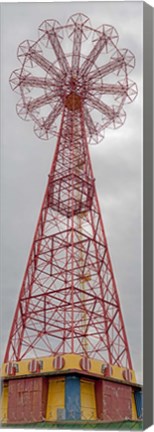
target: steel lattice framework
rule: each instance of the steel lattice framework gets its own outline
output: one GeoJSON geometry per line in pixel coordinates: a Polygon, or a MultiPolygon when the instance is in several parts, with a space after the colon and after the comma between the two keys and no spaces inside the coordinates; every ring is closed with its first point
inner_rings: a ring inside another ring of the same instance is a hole
{"type": "Polygon", "coordinates": [[[137,94],[136,84],[127,78],[135,65],[134,55],[127,49],[117,49],[118,35],[115,29],[108,25],[102,25],[98,30],[92,29],[89,19],[84,14],[74,14],[63,27],[55,20],[44,21],[39,28],[39,39],[35,42],[27,40],[20,44],[17,55],[22,64],[21,68],[11,73],[10,82],[12,89],[20,93],[20,99],[17,105],[17,112],[22,119],[33,120],[35,133],[43,140],[57,134],[57,144],[45,194],[25,273],[5,355],[5,361],[62,353],[77,353],[132,369],[131,359],[120,304],[98,201],[88,147],[89,142],[96,143],[103,138],[105,129],[109,127],[118,128],[124,123],[126,115],[122,105],[133,101],[137,94]],[[65,55],[65,39],[63,33],[67,35],[67,46],[68,51],[65,55]]]}

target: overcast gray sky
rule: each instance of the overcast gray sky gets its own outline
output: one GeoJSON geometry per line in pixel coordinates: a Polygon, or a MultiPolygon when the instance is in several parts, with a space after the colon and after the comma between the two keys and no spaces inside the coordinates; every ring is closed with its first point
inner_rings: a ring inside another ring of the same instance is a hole
{"type": "Polygon", "coordinates": [[[2,4],[1,26],[2,90],[1,134],[1,147],[2,223],[1,227],[2,253],[1,265],[2,271],[1,283],[2,305],[2,358],[4,354],[26,264],[36,224],[40,209],[55,146],[55,138],[43,143],[34,135],[32,122],[24,122],[17,116],[15,106],[18,98],[10,88],[8,80],[12,71],[20,67],[19,62],[16,57],[17,47],[23,40],[28,39],[36,40],[38,27],[44,19],[56,19],[63,25],[72,13],[81,12],[89,16],[93,27],[99,27],[102,23],[114,25],[119,34],[118,48],[129,48],[136,55],[136,67],[130,78],[137,82],[139,93],[134,103],[126,106],[127,119],[123,127],[116,131],[108,130],[104,141],[96,147],[91,146],[90,150],[102,214],[113,266],[117,282],[124,319],[134,368],[136,372],[138,381],[142,382],[142,307],[141,303],[142,295],[141,259],[142,205],[142,174],[141,170],[142,164],[142,2],[87,2],[57,3],[26,3],[2,4]]]}

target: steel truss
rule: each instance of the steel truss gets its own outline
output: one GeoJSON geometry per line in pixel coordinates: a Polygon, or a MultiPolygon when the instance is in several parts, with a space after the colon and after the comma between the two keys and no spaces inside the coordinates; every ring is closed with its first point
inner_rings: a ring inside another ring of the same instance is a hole
{"type": "Polygon", "coordinates": [[[57,145],[39,218],[30,253],[5,355],[5,362],[27,358],[68,353],[77,353],[93,358],[97,358],[114,365],[132,368],[131,359],[117,290],[96,191],[95,182],[91,164],[88,146],[89,141],[96,142],[104,137],[104,130],[108,127],[120,127],[126,119],[123,104],[136,98],[137,90],[136,84],[128,80],[128,74],[136,64],[133,54],[127,50],[117,50],[118,34],[113,27],[105,25],[97,30],[92,29],[87,17],[79,13],[71,17],[64,28],[55,20],[45,21],[39,28],[39,38],[37,42],[23,41],[18,50],[18,57],[22,64],[21,69],[13,72],[10,78],[11,87],[20,93],[21,98],[17,106],[17,112],[23,119],[33,119],[35,132],[41,139],[46,139],[53,135],[57,135],[57,145]],[[72,44],[71,55],[65,55],[61,42],[63,30],[67,32],[69,39],[72,44]],[[82,54],[82,42],[88,38],[91,32],[93,46],[88,55],[82,54]],[[46,50],[50,47],[55,57],[53,62],[43,54],[42,47],[46,50]],[[97,62],[101,53],[107,56],[106,63],[97,62]],[[55,121],[61,117],[58,133],[54,128],[55,121]],[[114,100],[112,104],[103,99],[106,95],[114,100]],[[95,116],[96,112],[101,115],[99,125],[95,116]],[[36,65],[36,73],[29,72],[28,67],[33,70],[36,65]],[[119,75],[123,75],[123,80],[117,81],[119,75]],[[44,75],[40,77],[40,68],[44,75]]]}

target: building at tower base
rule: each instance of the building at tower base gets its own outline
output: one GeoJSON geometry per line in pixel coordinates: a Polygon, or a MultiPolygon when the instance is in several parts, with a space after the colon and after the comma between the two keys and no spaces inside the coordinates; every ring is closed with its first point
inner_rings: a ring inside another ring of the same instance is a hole
{"type": "Polygon", "coordinates": [[[134,428],[140,429],[142,425],[142,391],[141,386],[137,384],[134,371],[120,367],[103,363],[99,360],[90,359],[76,354],[68,354],[55,357],[44,357],[37,359],[29,359],[17,362],[4,363],[2,367],[2,391],[1,420],[2,426],[13,425],[31,425],[38,427],[53,425],[56,427],[76,425],[86,427],[90,423],[92,428],[98,428],[106,424],[111,427],[117,425],[117,422],[122,422],[121,427],[125,429],[126,423],[131,422],[129,427],[127,423],[127,428],[134,428]]]}

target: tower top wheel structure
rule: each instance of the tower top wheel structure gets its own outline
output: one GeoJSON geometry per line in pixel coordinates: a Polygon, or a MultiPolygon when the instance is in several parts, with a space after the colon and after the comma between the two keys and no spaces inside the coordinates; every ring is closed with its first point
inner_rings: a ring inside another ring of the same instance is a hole
{"type": "Polygon", "coordinates": [[[10,75],[10,87],[21,96],[17,105],[17,113],[23,120],[33,120],[35,134],[44,141],[57,135],[57,143],[46,190],[24,277],[5,355],[5,362],[45,356],[54,356],[68,354],[78,354],[89,358],[101,360],[111,365],[133,369],[120,303],[95,186],[95,181],[89,154],[88,143],[96,144],[104,138],[105,129],[110,128],[116,129],[122,126],[126,118],[126,114],[123,108],[124,104],[132,102],[137,94],[137,85],[128,77],[135,65],[135,58],[130,50],[118,48],[118,34],[114,27],[105,24],[97,29],[93,29],[88,18],[80,13],[72,16],[63,27],[55,20],[44,21],[39,27],[38,41],[26,40],[19,45],[17,56],[22,66],[10,75]]]}
{"type": "Polygon", "coordinates": [[[21,95],[16,107],[18,115],[23,119],[33,121],[35,135],[44,140],[48,139],[53,135],[58,136],[58,130],[60,118],[64,106],[71,110],[78,110],[82,105],[87,139],[89,143],[97,143],[104,138],[105,129],[110,128],[116,129],[124,124],[126,117],[124,105],[133,101],[137,94],[137,85],[128,78],[135,66],[135,58],[132,52],[127,49],[118,48],[119,35],[113,26],[104,24],[97,29],[92,28],[89,18],[83,14],[79,13],[71,16],[63,27],[57,20],[46,20],[38,27],[38,41],[25,40],[19,45],[17,55],[18,59],[21,63],[21,68],[14,71],[10,77],[10,84],[13,90],[21,95]]]}

